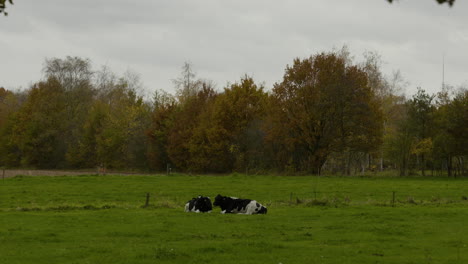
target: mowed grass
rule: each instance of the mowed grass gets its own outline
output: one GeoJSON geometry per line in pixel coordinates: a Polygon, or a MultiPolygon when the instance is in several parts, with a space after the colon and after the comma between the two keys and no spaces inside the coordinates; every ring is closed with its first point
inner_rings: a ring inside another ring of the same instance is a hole
{"type": "Polygon", "coordinates": [[[0,181],[0,263],[224,263],[464,263],[468,262],[468,179],[424,178],[370,178],[247,176],[240,175],[222,176],[192,176],[182,175],[160,176],[88,176],[58,177],[17,177],[0,181]],[[213,197],[218,194],[255,199],[268,207],[268,215],[221,215],[218,207],[210,214],[183,213],[183,208],[186,201],[199,194],[213,197]],[[144,208],[146,193],[150,193],[150,206],[144,208]]]}

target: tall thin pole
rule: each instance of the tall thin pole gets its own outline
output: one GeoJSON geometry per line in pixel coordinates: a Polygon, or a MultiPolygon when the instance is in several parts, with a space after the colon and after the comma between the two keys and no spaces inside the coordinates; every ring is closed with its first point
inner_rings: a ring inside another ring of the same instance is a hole
{"type": "Polygon", "coordinates": [[[443,65],[442,70],[442,89],[444,92],[445,86],[445,54],[443,54],[443,63],[442,67],[443,65]]]}

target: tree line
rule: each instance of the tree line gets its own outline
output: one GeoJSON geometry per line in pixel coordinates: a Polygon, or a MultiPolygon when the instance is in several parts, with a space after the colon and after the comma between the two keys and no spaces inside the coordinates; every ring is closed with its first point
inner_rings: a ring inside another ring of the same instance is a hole
{"type": "Polygon", "coordinates": [[[435,175],[443,173],[449,176],[466,175],[468,104],[468,92],[466,88],[455,90],[445,88],[433,96],[419,88],[417,93],[407,100],[401,92],[405,84],[398,71],[388,78],[381,71],[379,54],[367,52],[363,62],[355,63],[346,48],[339,51],[318,53],[307,58],[296,58],[291,65],[286,66],[282,80],[269,89],[248,75],[218,91],[212,81],[196,77],[191,64],[185,63],[179,77],[173,80],[176,93],[171,94],[163,90],[156,90],[150,100],[141,94],[142,84],[137,74],[128,72],[119,78],[106,67],[94,71],[89,60],[76,57],[46,59],[43,70],[44,78],[24,91],[10,91],[0,87],[0,167],[12,168],[19,167],[51,169],[64,168],[76,169],[102,167],[119,170],[160,171],[172,170],[197,173],[227,173],[231,172],[254,173],[317,174],[330,173],[346,175],[389,169],[398,170],[401,176],[419,172],[423,175],[435,175]]]}

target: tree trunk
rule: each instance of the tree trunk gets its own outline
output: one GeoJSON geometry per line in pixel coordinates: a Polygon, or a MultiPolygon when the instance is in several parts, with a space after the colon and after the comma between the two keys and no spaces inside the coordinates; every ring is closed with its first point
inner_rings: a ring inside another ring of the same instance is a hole
{"type": "Polygon", "coordinates": [[[340,170],[343,176],[346,175],[347,175],[347,168],[346,170],[347,164],[346,166],[347,162],[346,151],[343,151],[342,153],[341,162],[341,166],[340,170]]]}
{"type": "Polygon", "coordinates": [[[466,173],[464,163],[464,157],[460,157],[461,169],[461,175],[466,175],[466,173]]]}
{"type": "Polygon", "coordinates": [[[447,158],[447,169],[448,177],[451,177],[452,175],[452,157],[449,155],[447,158]]]}
{"type": "Polygon", "coordinates": [[[401,156],[400,167],[400,176],[408,176],[406,175],[407,173],[407,168],[408,164],[407,163],[407,159],[406,155],[403,154],[402,158],[401,156]]]}
{"type": "Polygon", "coordinates": [[[367,164],[367,168],[368,170],[372,170],[372,164],[371,166],[372,162],[372,157],[370,153],[368,153],[367,156],[368,157],[367,164]]]}
{"type": "Polygon", "coordinates": [[[351,175],[351,163],[352,155],[350,151],[348,151],[347,154],[346,170],[346,175],[349,176],[351,175]]]}
{"type": "Polygon", "coordinates": [[[427,176],[425,174],[425,158],[424,154],[421,154],[421,172],[423,177],[427,176]]]}

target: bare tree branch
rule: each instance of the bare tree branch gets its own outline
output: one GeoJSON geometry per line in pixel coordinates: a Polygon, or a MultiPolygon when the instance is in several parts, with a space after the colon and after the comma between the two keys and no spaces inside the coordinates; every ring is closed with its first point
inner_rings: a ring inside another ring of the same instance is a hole
{"type": "MultiPolygon", "coordinates": [[[[453,6],[453,5],[455,1],[456,0],[435,0],[440,4],[448,3],[450,5],[448,6],[453,6]]],[[[394,1],[392,0],[386,0],[391,3],[394,1]]]]}

